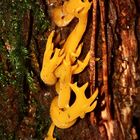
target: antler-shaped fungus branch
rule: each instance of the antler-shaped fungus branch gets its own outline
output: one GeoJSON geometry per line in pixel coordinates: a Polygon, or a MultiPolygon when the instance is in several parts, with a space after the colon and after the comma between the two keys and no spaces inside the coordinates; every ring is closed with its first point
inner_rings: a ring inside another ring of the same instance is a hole
{"type": "Polygon", "coordinates": [[[76,64],[78,66],[73,69],[73,74],[77,74],[83,71],[88,64],[90,59],[90,53],[88,51],[88,53],[82,63],[79,59],[77,62],[76,64]]]}
{"type": "Polygon", "coordinates": [[[48,38],[46,46],[46,49],[44,55],[42,69],[40,74],[41,78],[45,84],[52,85],[56,83],[57,79],[55,75],[54,74],[55,69],[59,66],[63,59],[65,55],[63,51],[64,50],[61,50],[57,48],[54,51],[54,43],[53,45],[52,40],[54,35],[54,31],[52,31],[48,38]],[[53,52],[54,54],[52,58],[52,56],[53,52]]]}
{"type": "Polygon", "coordinates": [[[56,86],[56,90],[59,96],[58,97],[58,104],[59,108],[68,108],[69,106],[70,94],[71,90],[69,85],[71,81],[72,73],[71,63],[69,55],[67,55],[65,59],[64,61],[63,59],[63,64],[59,67],[56,69],[55,74],[58,78],[59,76],[59,80],[57,82],[55,88],[56,86]]]}
{"type": "Polygon", "coordinates": [[[74,109],[75,107],[75,111],[76,109],[78,113],[79,111],[79,116],[80,116],[89,112],[93,110],[94,110],[95,106],[96,108],[97,102],[96,100],[95,100],[98,94],[98,90],[97,88],[93,95],[89,98],[87,100],[87,97],[85,95],[85,91],[88,85],[88,83],[84,84],[83,86],[79,88],[77,85],[77,83],[73,84],[70,84],[71,89],[75,92],[76,96],[76,100],[72,106],[74,109]]]}
{"type": "Polygon", "coordinates": [[[96,107],[97,101],[95,101],[96,98],[98,94],[98,89],[96,89],[96,90],[92,96],[88,99],[87,99],[85,95],[85,91],[88,85],[88,83],[84,84],[81,88],[77,87],[77,83],[73,84],[70,84],[70,86],[75,93],[76,95],[76,99],[72,106],[71,106],[65,110],[60,109],[58,106],[58,97],[55,97],[55,98],[52,102],[50,109],[50,114],[54,124],[58,127],[63,128],[62,126],[65,126],[66,129],[66,123],[67,125],[68,123],[67,128],[72,125],[68,125],[71,124],[73,124],[76,120],[79,117],[83,118],[85,115],[87,113],[91,111],[96,107]]]}

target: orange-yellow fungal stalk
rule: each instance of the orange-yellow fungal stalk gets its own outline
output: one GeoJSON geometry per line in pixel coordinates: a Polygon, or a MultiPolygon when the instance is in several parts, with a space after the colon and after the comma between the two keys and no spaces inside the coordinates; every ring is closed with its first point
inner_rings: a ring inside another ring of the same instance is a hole
{"type": "Polygon", "coordinates": [[[57,139],[53,137],[53,133],[54,131],[55,125],[52,123],[48,131],[47,135],[44,140],[55,140],[57,139]]]}
{"type": "Polygon", "coordinates": [[[71,92],[69,84],[71,83],[72,73],[72,71],[70,59],[68,55],[64,61],[63,59],[63,65],[62,65],[56,69],[55,73],[56,77],[59,77],[58,82],[56,84],[56,90],[58,94],[58,104],[59,108],[65,108],[69,107],[70,93],[71,92]]]}

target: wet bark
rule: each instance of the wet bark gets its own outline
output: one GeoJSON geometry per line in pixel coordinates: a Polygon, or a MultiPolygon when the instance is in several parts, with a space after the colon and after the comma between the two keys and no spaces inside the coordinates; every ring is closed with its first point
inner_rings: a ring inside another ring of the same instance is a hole
{"type": "Polygon", "coordinates": [[[121,130],[123,135],[123,139],[135,139],[133,135],[132,136],[134,130],[133,121],[134,104],[135,104],[134,98],[138,93],[138,88],[136,84],[137,80],[137,72],[138,52],[138,43],[136,39],[136,34],[135,30],[136,22],[136,8],[135,3],[136,2],[132,1],[127,0],[129,1],[115,1],[113,2],[116,7],[117,16],[116,29],[118,44],[115,48],[114,55],[114,72],[112,80],[113,80],[113,91],[114,103],[116,112],[118,111],[117,119],[119,120],[119,125],[121,126],[121,130]]]}

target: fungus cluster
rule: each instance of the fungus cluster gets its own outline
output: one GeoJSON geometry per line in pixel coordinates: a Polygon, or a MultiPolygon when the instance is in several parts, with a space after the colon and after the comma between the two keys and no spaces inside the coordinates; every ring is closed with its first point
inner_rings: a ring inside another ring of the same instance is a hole
{"type": "Polygon", "coordinates": [[[40,74],[41,78],[45,84],[50,85],[55,85],[55,89],[58,94],[53,100],[51,104],[50,111],[50,115],[53,123],[52,124],[45,139],[47,140],[56,139],[53,136],[53,131],[55,126],[63,129],[68,128],[73,125],[76,121],[78,117],[84,118],[85,114],[92,111],[96,107],[97,101],[95,100],[98,94],[98,88],[90,98],[86,98],[85,91],[88,86],[88,82],[82,86],[78,87],[76,82],[72,84],[72,77],[74,74],[78,74],[83,71],[88,64],[90,57],[90,53],[89,51],[83,61],[77,60],[80,54],[84,43],[79,44],[84,33],[86,28],[87,22],[87,18],[88,10],[90,9],[91,3],[87,0],[81,1],[83,0],[70,0],[63,3],[63,5],[53,9],[52,11],[53,19],[57,26],[61,27],[62,26],[66,26],[74,17],[78,18],[78,22],[75,27],[66,40],[64,44],[61,49],[55,48],[53,43],[54,31],[52,31],[48,38],[44,55],[42,69],[40,74]],[[69,105],[71,95],[71,91],[75,92],[76,98],[73,104],[69,105]]]}

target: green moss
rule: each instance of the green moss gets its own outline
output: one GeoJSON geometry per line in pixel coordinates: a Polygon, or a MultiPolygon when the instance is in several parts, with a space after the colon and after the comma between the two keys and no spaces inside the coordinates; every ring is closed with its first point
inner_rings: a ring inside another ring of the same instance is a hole
{"type": "MultiPolygon", "coordinates": [[[[33,17],[33,31],[32,31],[34,36],[38,35],[38,34],[43,36],[44,32],[48,29],[49,25],[49,21],[46,16],[43,9],[42,8],[39,0],[1,0],[0,5],[0,28],[0,82],[0,88],[3,88],[7,86],[13,86],[16,91],[19,95],[15,97],[18,98],[18,104],[19,108],[20,116],[19,120],[22,120],[27,114],[28,102],[27,100],[30,92],[34,93],[34,94],[38,92],[38,88],[37,81],[33,72],[30,67],[30,50],[26,46],[24,43],[23,38],[23,23],[25,14],[29,11],[30,11],[33,17]],[[5,43],[9,45],[9,48],[6,48],[5,43]]],[[[48,124],[48,119],[42,117],[38,112],[43,113],[42,109],[41,104],[38,108],[37,117],[37,128],[36,132],[39,134],[37,136],[38,138],[43,136],[43,132],[45,128],[48,124]]],[[[5,130],[0,128],[0,139],[3,138],[10,140],[14,139],[14,136],[16,132],[14,132],[10,134],[5,137],[4,134],[5,134],[5,130]]],[[[37,104],[37,101],[33,98],[32,100],[31,98],[31,103],[33,103],[37,104]]],[[[2,93],[0,93],[3,97],[2,93]]]]}
{"type": "Polygon", "coordinates": [[[46,135],[49,128],[51,124],[51,121],[49,116],[47,116],[47,114],[45,112],[45,107],[44,107],[40,105],[39,105],[37,110],[36,117],[37,122],[36,127],[36,137],[38,140],[42,140],[43,138],[44,133],[46,135]]]}
{"type": "MultiPolygon", "coordinates": [[[[0,38],[5,41],[3,42],[7,42],[9,43],[11,47],[11,51],[5,53],[7,53],[7,54],[2,55],[3,60],[5,56],[7,57],[5,62],[0,63],[0,69],[1,73],[0,78],[2,84],[4,85],[7,83],[6,76],[5,72],[2,72],[2,66],[7,62],[7,58],[9,62],[10,60],[10,69],[11,67],[10,77],[15,78],[14,82],[13,79],[9,80],[12,83],[9,83],[17,86],[15,87],[20,87],[23,83],[24,78],[27,78],[27,81],[31,90],[35,91],[35,88],[33,88],[34,84],[34,80],[33,80],[31,72],[27,70],[27,63],[29,54],[27,49],[24,45],[22,40],[22,24],[24,15],[26,11],[31,10],[34,17],[34,25],[33,23],[34,28],[34,32],[36,33],[40,32],[41,33],[45,31],[48,27],[49,25],[49,21],[47,20],[43,10],[40,5],[39,1],[37,0],[7,0],[7,2],[4,1],[6,0],[2,0],[0,4],[1,5],[0,16],[1,21],[0,24],[1,28],[0,29],[0,38]]],[[[5,54],[3,47],[4,44],[0,44],[0,51],[1,49],[3,54],[4,52],[5,54]]]]}

